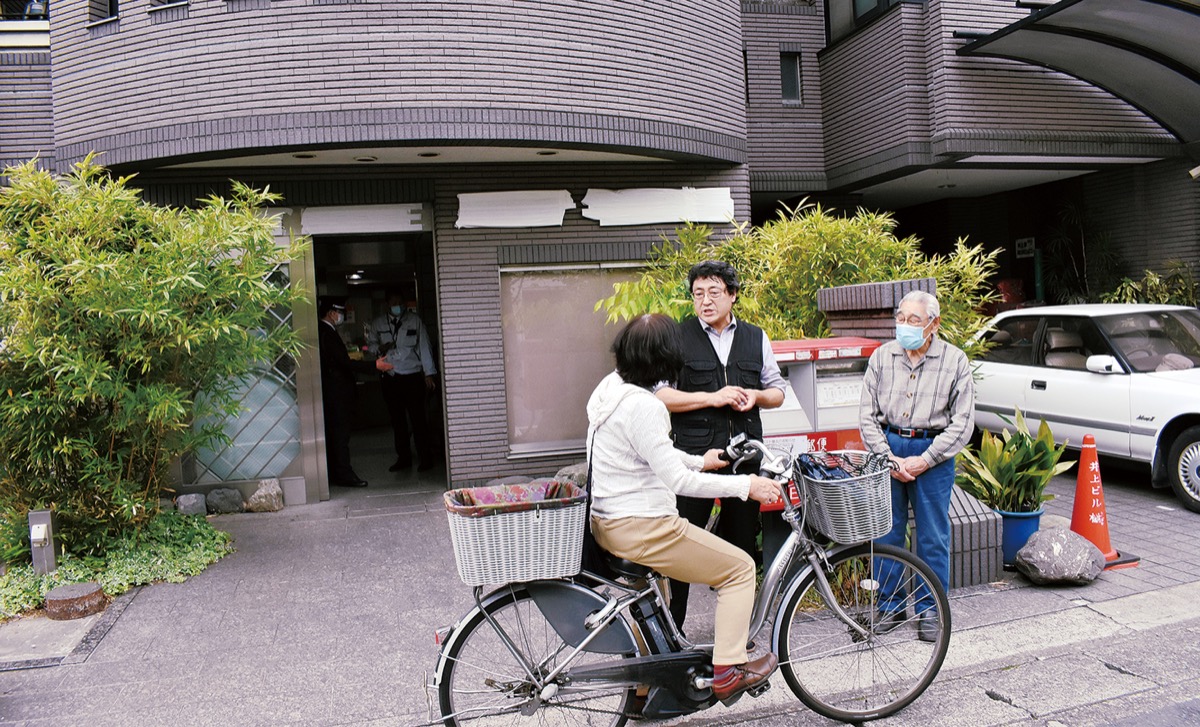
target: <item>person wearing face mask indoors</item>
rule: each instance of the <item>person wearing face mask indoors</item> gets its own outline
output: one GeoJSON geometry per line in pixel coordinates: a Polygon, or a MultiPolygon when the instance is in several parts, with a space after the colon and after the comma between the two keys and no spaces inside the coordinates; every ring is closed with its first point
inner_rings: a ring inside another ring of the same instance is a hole
{"type": "Polygon", "coordinates": [[[397,460],[388,468],[392,473],[406,470],[412,466],[412,452],[410,441],[415,440],[418,459],[418,471],[426,471],[436,466],[440,460],[426,416],[426,393],[436,388],[436,371],[428,333],[416,311],[416,302],[408,301],[400,291],[388,291],[385,312],[372,321],[367,333],[368,350],[392,364],[393,369],[381,376],[382,395],[392,424],[397,460]]]}
{"type": "Polygon", "coordinates": [[[318,339],[319,343],[328,477],[331,485],[347,487],[365,487],[369,483],[356,474],[350,462],[349,442],[351,413],[355,394],[356,373],[386,372],[392,370],[392,365],[381,359],[371,362],[350,360],[345,344],[336,328],[344,320],[345,304],[342,299],[322,298],[318,306],[318,339]]]}
{"type": "MultiPolygon", "coordinates": [[[[859,424],[864,443],[871,451],[888,456],[892,462],[892,530],[877,542],[905,548],[911,503],[916,525],[916,554],[928,564],[946,589],[949,585],[950,529],[949,507],[955,476],[955,455],[966,446],[973,432],[974,406],[973,378],[968,359],[961,350],[937,337],[941,309],[936,297],[924,291],[911,291],[902,298],[896,314],[896,339],[880,346],[870,357],[864,377],[859,409],[859,424]]],[[[936,641],[938,615],[933,609],[932,598],[921,584],[910,584],[912,593],[885,572],[881,580],[879,633],[887,633],[910,622],[907,607],[910,596],[919,639],[936,641]]]]}

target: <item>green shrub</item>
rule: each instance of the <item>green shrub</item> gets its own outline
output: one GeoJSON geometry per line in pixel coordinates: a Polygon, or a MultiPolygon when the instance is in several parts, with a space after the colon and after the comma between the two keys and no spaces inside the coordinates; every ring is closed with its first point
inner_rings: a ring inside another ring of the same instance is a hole
{"type": "Polygon", "coordinates": [[[48,592],[58,585],[86,582],[98,582],[109,596],[119,595],[134,586],[164,581],[177,583],[201,572],[208,566],[233,550],[230,534],[213,528],[202,516],[186,516],[172,511],[160,513],[147,521],[142,529],[128,532],[106,542],[102,556],[62,556],[54,573],[43,575],[35,573],[30,565],[10,566],[6,574],[0,576],[0,621],[42,606],[48,592]]]}
{"type": "Polygon", "coordinates": [[[279,284],[300,248],[276,246],[272,222],[260,209],[277,197],[235,183],[232,199],[208,198],[193,209],[169,209],[147,204],[125,178],[113,179],[89,157],[60,179],[27,164],[6,170],[11,185],[0,190],[0,557],[11,562],[28,556],[27,512],[46,507],[56,512],[57,538],[66,552],[83,555],[100,553],[113,536],[140,527],[155,515],[172,459],[223,436],[219,418],[238,411],[234,392],[245,375],[299,349],[298,339],[290,329],[262,325],[269,310],[289,311],[300,292],[279,284]],[[212,425],[192,426],[206,416],[212,425]]]}
{"type": "Polygon", "coordinates": [[[726,240],[713,240],[711,227],[690,224],[676,231],[677,240],[664,239],[652,251],[647,268],[638,280],[614,285],[614,295],[597,303],[596,309],[606,309],[610,322],[649,312],[661,312],[680,319],[693,312],[686,280],[690,266],[705,259],[720,259],[737,268],[742,285],[734,313],[761,326],[774,341],[830,336],[828,323],[817,307],[817,290],[836,286],[926,277],[935,277],[942,316],[941,337],[973,354],[979,345],[969,339],[987,323],[980,307],[996,297],[987,291],[988,279],[996,272],[999,249],[988,252],[959,239],[951,256],[924,256],[915,237],[899,238],[894,235],[895,222],[891,215],[861,211],[851,217],[836,216],[818,206],[803,206],[757,228],[740,227],[726,240]]]}
{"type": "Polygon", "coordinates": [[[1183,261],[1175,260],[1167,262],[1165,275],[1151,270],[1145,270],[1141,279],[1136,281],[1125,277],[1111,293],[1102,296],[1102,301],[1112,303],[1149,303],[1182,305],[1195,307],[1200,301],[1200,288],[1193,273],[1191,264],[1183,261]]]}
{"type": "Polygon", "coordinates": [[[978,447],[970,446],[960,452],[961,460],[956,480],[960,488],[993,509],[1009,512],[1035,512],[1041,508],[1043,503],[1054,497],[1044,491],[1053,477],[1064,472],[1074,465],[1074,461],[1059,462],[1066,449],[1066,443],[1057,444],[1047,423],[1041,420],[1036,437],[1031,433],[1021,410],[1017,408],[1015,412],[1015,431],[1010,433],[1006,427],[999,437],[985,430],[978,447]]]}

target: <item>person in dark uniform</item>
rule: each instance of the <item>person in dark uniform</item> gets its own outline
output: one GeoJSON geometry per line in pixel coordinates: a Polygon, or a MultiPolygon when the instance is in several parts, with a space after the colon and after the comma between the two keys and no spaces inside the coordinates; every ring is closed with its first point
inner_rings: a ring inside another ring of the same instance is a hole
{"type": "MultiPolygon", "coordinates": [[[[785,382],[775,359],[769,339],[761,329],[734,317],[732,310],[740,286],[735,269],[727,263],[711,260],[696,264],[689,272],[688,282],[696,316],[679,323],[684,344],[684,362],[675,388],[661,384],[655,393],[671,413],[672,432],[676,447],[690,454],[702,454],[711,449],[724,449],[731,438],[744,432],[750,438],[761,440],[764,434],[759,409],[779,407],[784,401],[785,382]]],[[[762,564],[757,544],[760,520],[757,502],[722,498],[721,516],[715,534],[747,552],[757,563],[762,564]]],[[[676,502],[681,516],[699,527],[706,527],[714,502],[708,498],[679,497],[676,502]]],[[[687,611],[689,584],[671,580],[671,612],[677,625],[682,629],[687,611]]],[[[730,466],[720,472],[733,473],[730,466]]]]}
{"type": "Polygon", "coordinates": [[[369,483],[356,474],[351,465],[349,447],[351,415],[355,393],[355,372],[369,373],[389,371],[393,367],[382,359],[372,362],[350,360],[344,341],[335,328],[344,320],[345,304],[341,299],[322,298],[318,307],[319,320],[318,327],[328,476],[330,485],[348,487],[365,487],[369,483]]]}

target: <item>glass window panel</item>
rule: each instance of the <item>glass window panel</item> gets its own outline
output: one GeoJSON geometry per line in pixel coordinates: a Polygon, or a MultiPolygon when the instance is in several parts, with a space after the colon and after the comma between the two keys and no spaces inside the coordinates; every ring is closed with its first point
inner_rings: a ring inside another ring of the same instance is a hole
{"type": "Polygon", "coordinates": [[[780,53],[781,91],[782,99],[789,101],[802,101],[800,55],[796,53],[780,53]]]}
{"type": "Polygon", "coordinates": [[[610,345],[623,324],[605,324],[606,312],[593,310],[597,301],[612,294],[613,283],[635,279],[637,272],[625,269],[518,272],[503,273],[501,279],[503,337],[510,450],[515,454],[584,449],[587,424],[585,408],[587,399],[598,382],[614,368],[610,345]]]}

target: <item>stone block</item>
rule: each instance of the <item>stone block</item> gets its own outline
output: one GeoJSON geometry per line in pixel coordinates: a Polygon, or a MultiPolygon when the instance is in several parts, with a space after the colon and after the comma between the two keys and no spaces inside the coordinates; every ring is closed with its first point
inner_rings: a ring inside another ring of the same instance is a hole
{"type": "Polygon", "coordinates": [[[55,620],[69,620],[81,618],[100,612],[105,608],[108,599],[102,588],[96,583],[68,584],[56,587],[48,592],[45,601],[45,612],[48,619],[55,620]]]}
{"type": "Polygon", "coordinates": [[[206,498],[207,511],[213,514],[236,513],[244,512],[245,508],[241,492],[233,488],[218,488],[209,492],[206,498]]]}
{"type": "Polygon", "coordinates": [[[252,512],[274,512],[284,509],[284,495],[278,480],[273,478],[261,480],[257,489],[247,501],[246,510],[252,512]]]}
{"type": "Polygon", "coordinates": [[[181,514],[190,515],[206,515],[208,511],[205,496],[202,494],[185,494],[179,496],[176,500],[176,507],[181,514]]]}

